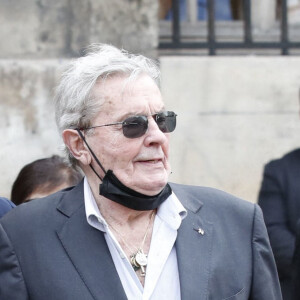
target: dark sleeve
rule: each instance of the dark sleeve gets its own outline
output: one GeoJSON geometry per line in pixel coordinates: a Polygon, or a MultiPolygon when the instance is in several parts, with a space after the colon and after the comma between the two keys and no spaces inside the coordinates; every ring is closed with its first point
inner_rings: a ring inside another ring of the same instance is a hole
{"type": "Polygon", "coordinates": [[[293,266],[293,293],[294,297],[293,298],[294,300],[298,300],[299,299],[300,291],[300,219],[297,224],[297,229],[296,246],[294,255],[293,266]]]}
{"type": "Polygon", "coordinates": [[[29,300],[28,295],[19,262],[9,239],[4,229],[0,222],[0,299],[13,300],[29,300]]]}
{"type": "Polygon", "coordinates": [[[253,277],[251,295],[249,299],[254,300],[280,300],[282,299],[280,286],[276,266],[271,247],[269,241],[267,231],[264,223],[263,216],[261,210],[259,206],[255,205],[255,210],[253,222],[252,242],[253,264],[253,277]]]}
{"type": "Polygon", "coordinates": [[[263,179],[259,195],[258,203],[262,209],[270,240],[280,278],[285,277],[290,277],[291,275],[292,260],[295,244],[295,236],[289,228],[288,224],[289,224],[287,209],[287,201],[284,189],[284,178],[282,173],[283,171],[278,161],[273,161],[266,165],[264,170],[263,179]]]}

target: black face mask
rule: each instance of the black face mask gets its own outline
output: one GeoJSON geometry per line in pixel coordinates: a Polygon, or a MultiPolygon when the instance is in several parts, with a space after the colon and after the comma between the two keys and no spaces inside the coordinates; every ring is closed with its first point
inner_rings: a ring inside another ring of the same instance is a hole
{"type": "Polygon", "coordinates": [[[92,150],[87,143],[83,135],[79,129],[77,129],[80,136],[84,142],[87,146],[92,155],[99,166],[105,174],[103,180],[95,170],[91,164],[90,166],[94,172],[97,176],[102,182],[99,187],[99,194],[113,201],[131,209],[138,210],[138,211],[151,210],[155,209],[162,203],[170,196],[172,192],[171,188],[168,183],[159,194],[152,196],[145,195],[141,193],[135,191],[126,186],[114,175],[112,170],[108,170],[107,173],[104,168],[92,150]]]}

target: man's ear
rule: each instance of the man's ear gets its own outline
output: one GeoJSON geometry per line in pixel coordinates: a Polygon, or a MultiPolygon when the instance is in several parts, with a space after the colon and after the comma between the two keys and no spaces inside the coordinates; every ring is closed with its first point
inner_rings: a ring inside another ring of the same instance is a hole
{"type": "Polygon", "coordinates": [[[65,129],[62,134],[63,140],[65,144],[75,159],[76,159],[84,165],[89,165],[91,162],[91,156],[89,152],[86,148],[82,139],[79,135],[77,131],[73,129],[65,129]]]}

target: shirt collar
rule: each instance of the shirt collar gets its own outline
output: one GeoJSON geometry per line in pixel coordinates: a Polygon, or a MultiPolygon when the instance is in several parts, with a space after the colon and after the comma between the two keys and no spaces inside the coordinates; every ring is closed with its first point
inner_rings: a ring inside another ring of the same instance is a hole
{"type": "Polygon", "coordinates": [[[176,230],[180,227],[182,220],[186,217],[187,213],[187,211],[186,210],[178,199],[176,195],[172,192],[172,193],[159,207],[157,211],[157,216],[161,218],[161,219],[173,229],[176,230]]]}
{"type": "Polygon", "coordinates": [[[95,199],[91,190],[90,185],[89,186],[86,176],[84,179],[84,196],[85,208],[86,216],[88,224],[106,233],[108,226],[105,220],[102,216],[100,212],[95,199]]]}
{"type": "MultiPolygon", "coordinates": [[[[172,193],[159,207],[157,211],[157,216],[163,221],[171,227],[172,229],[177,230],[180,226],[182,220],[186,217],[187,213],[186,209],[183,206],[174,193],[172,193]]],[[[106,233],[108,225],[105,220],[102,216],[100,212],[86,177],[84,179],[84,197],[85,207],[87,222],[92,226],[106,233]]]]}

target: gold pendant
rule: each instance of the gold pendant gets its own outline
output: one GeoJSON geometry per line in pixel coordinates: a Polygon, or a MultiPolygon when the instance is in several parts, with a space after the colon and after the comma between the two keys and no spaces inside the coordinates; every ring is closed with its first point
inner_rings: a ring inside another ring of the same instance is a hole
{"type": "Polygon", "coordinates": [[[135,258],[135,260],[137,263],[138,264],[141,266],[147,266],[147,255],[142,252],[144,251],[140,250],[136,253],[135,258]]]}
{"type": "Polygon", "coordinates": [[[135,270],[136,271],[140,269],[141,269],[141,276],[145,276],[146,274],[146,269],[145,269],[147,265],[147,255],[145,254],[144,253],[142,249],[139,249],[136,253],[130,256],[130,260],[132,265],[135,270]]]}

